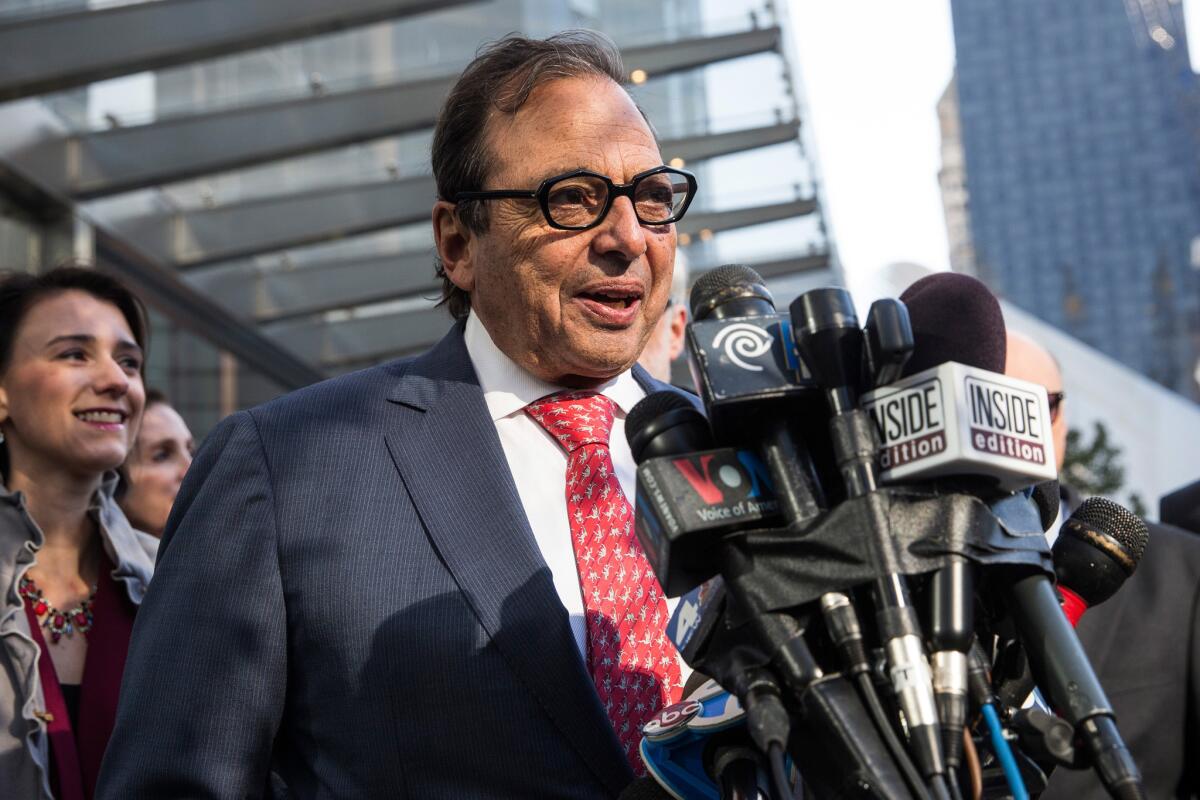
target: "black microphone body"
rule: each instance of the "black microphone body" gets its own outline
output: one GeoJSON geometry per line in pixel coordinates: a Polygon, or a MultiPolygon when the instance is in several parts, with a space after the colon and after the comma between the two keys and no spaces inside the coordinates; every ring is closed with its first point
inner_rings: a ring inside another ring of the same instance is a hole
{"type": "Polygon", "coordinates": [[[1021,634],[1033,676],[1049,701],[1073,727],[1102,782],[1112,796],[1131,800],[1144,797],[1140,773],[1117,729],[1112,708],[1070,622],[1063,613],[1053,587],[1045,575],[1039,573],[1016,577],[1007,588],[1008,607],[1021,634]]]}
{"type": "MultiPolygon", "coordinates": [[[[849,294],[842,289],[826,288],[804,293],[790,307],[797,347],[814,380],[824,390],[830,414],[829,428],[836,460],[848,498],[868,498],[877,488],[875,466],[877,441],[871,416],[858,405],[864,342],[849,294]]],[[[946,770],[931,676],[924,654],[921,632],[916,611],[910,601],[905,578],[899,573],[881,571],[873,586],[878,609],[876,618],[885,647],[894,690],[905,716],[915,757],[926,778],[944,775],[946,770]]],[[[887,526],[879,502],[867,505],[872,515],[876,564],[895,563],[895,541],[886,534],[887,526]]]]}
{"type": "MultiPolygon", "coordinates": [[[[1108,791],[1116,797],[1142,797],[1140,775],[1114,724],[1112,710],[1072,627],[1062,611],[1050,580],[1041,572],[1031,573],[1011,568],[1010,580],[1002,581],[1007,606],[1019,632],[1033,677],[1049,699],[1072,725],[1108,791]]],[[[918,347],[905,369],[909,375],[951,361],[1002,374],[1005,366],[1007,336],[999,303],[982,282],[968,276],[940,272],[915,282],[900,298],[907,302],[918,347]]],[[[953,608],[962,598],[944,590],[954,584],[954,576],[946,571],[958,568],[954,561],[934,578],[934,620],[956,617],[953,608]]],[[[1027,438],[1033,438],[1034,416],[1028,416],[1027,438]]],[[[1005,475],[1006,486],[1013,486],[1014,478],[1005,475]]],[[[954,636],[954,650],[962,645],[954,636]]]]}

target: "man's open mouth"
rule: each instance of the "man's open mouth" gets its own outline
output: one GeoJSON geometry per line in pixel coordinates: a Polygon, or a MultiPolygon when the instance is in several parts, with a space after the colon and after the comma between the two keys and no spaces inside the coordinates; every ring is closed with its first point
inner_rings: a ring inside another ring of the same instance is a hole
{"type": "Polygon", "coordinates": [[[627,309],[641,298],[641,293],[631,290],[606,289],[602,291],[581,293],[580,297],[616,309],[627,309]]]}

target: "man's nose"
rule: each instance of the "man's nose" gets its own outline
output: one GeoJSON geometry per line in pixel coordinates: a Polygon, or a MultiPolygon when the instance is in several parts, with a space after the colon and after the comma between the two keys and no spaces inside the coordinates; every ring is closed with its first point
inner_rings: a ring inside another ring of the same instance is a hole
{"type": "Polygon", "coordinates": [[[634,261],[647,251],[646,231],[638,220],[631,200],[626,197],[617,197],[604,220],[598,228],[598,232],[593,242],[593,247],[604,253],[617,253],[627,262],[634,261]]]}

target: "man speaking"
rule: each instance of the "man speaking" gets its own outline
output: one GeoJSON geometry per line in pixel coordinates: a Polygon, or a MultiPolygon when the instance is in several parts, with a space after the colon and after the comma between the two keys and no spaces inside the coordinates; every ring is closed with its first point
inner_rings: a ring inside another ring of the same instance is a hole
{"type": "Polygon", "coordinates": [[[646,392],[665,388],[633,365],[667,303],[676,244],[675,227],[695,193],[693,176],[664,166],[652,130],[624,88],[620,58],[610,44],[589,33],[570,33],[539,41],[511,37],[487,48],[464,72],[448,97],[435,133],[432,160],[439,193],[432,219],[446,306],[459,322],[426,354],[328,381],[226,419],[209,435],[179,495],[161,547],[157,575],[139,615],[99,797],[262,797],[272,771],[294,797],[613,797],[632,778],[640,724],[680,692],[680,667],[663,631],[667,605],[632,531],[634,465],[623,435],[624,416],[646,392]]]}

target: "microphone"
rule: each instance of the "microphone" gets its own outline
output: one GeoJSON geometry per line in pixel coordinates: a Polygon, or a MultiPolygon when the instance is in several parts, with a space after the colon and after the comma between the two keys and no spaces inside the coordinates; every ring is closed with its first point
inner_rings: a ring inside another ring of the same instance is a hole
{"type": "MultiPolygon", "coordinates": [[[[864,340],[850,296],[843,288],[825,288],[808,291],[791,304],[790,310],[797,347],[816,384],[823,389],[830,414],[829,427],[835,456],[848,499],[867,499],[878,487],[875,466],[876,443],[869,415],[859,405],[859,387],[863,358],[864,340]]],[[[878,504],[867,504],[876,562],[881,571],[874,583],[874,593],[878,607],[877,621],[884,644],[893,688],[905,717],[916,761],[933,787],[944,781],[946,769],[929,666],[925,660],[917,614],[910,601],[904,576],[883,566],[894,562],[896,544],[886,533],[878,504]]]]}
{"type": "MultiPolygon", "coordinates": [[[[668,630],[692,666],[720,677],[745,705],[749,735],[770,760],[776,785],[789,725],[771,674],[751,664],[764,664],[780,673],[792,701],[799,704],[803,725],[798,736],[811,738],[812,763],[804,771],[815,786],[854,787],[854,796],[902,797],[902,782],[870,722],[840,676],[824,676],[808,649],[802,626],[785,614],[762,614],[746,605],[740,585],[713,579],[680,602],[668,630]],[[749,626],[729,628],[733,640],[723,634],[727,623],[717,626],[728,603],[749,616],[749,626]],[[746,646],[762,652],[762,660],[745,663],[746,646]],[[719,641],[708,646],[715,627],[719,641]]],[[[693,319],[687,334],[693,371],[712,424],[715,442],[761,454],[784,521],[803,525],[820,515],[819,488],[806,454],[796,446],[789,420],[814,416],[797,412],[818,398],[807,383],[791,342],[790,321],[777,315],[761,277],[747,267],[727,266],[704,275],[692,291],[693,319]]],[[[649,498],[653,490],[645,479],[668,455],[677,460],[701,455],[713,443],[701,434],[703,427],[683,420],[690,413],[663,408],[652,411],[647,397],[644,424],[632,412],[626,426],[635,458],[655,455],[639,464],[639,515],[651,516],[668,503],[668,492],[659,484],[660,499],[649,498]],[[651,418],[674,414],[651,428],[651,418]]],[[[734,563],[728,544],[719,537],[691,539],[695,546],[734,563]]],[[[648,552],[658,547],[648,535],[642,541],[648,552]]],[[[650,531],[639,523],[639,538],[650,531]]],[[[663,537],[674,545],[685,539],[663,537]]]]}
{"type": "Polygon", "coordinates": [[[730,533],[750,528],[775,526],[779,521],[779,507],[771,474],[755,452],[745,449],[715,448],[707,419],[680,393],[665,390],[649,394],[630,411],[625,427],[633,458],[638,463],[635,508],[635,529],[651,566],[668,596],[679,596],[716,574],[720,566],[721,538],[730,533]]]}
{"type": "MultiPolygon", "coordinates": [[[[971,423],[972,397],[959,390],[974,387],[994,398],[997,386],[1019,392],[1023,402],[1037,403],[1039,393],[1034,386],[1014,386],[1002,374],[1006,356],[1006,332],[999,302],[981,281],[956,273],[937,273],[917,281],[900,295],[911,321],[914,346],[904,371],[906,378],[865,395],[863,405],[872,413],[882,442],[880,479],[885,482],[954,475],[964,477],[977,489],[991,479],[1014,488],[1054,478],[1052,455],[1042,466],[974,449],[973,429],[983,422],[971,423]]],[[[948,564],[935,572],[930,581],[932,672],[947,764],[954,769],[961,763],[964,729],[968,712],[968,654],[974,635],[975,568],[961,555],[953,555],[948,564]]],[[[1022,418],[1046,423],[1034,432],[1038,442],[1052,442],[1044,390],[1040,391],[1045,408],[1022,418]]],[[[1008,434],[992,430],[988,435],[999,437],[1008,434]]]]}
{"type": "Polygon", "coordinates": [[[744,443],[761,454],[773,477],[785,522],[805,525],[818,518],[823,500],[809,453],[799,443],[807,440],[792,426],[790,421],[808,419],[818,396],[794,345],[790,320],[777,314],[770,292],[760,274],[745,265],[725,265],[705,273],[694,285],[690,297],[692,321],[687,330],[689,362],[718,444],[744,443]]]}
{"type": "MultiPolygon", "coordinates": [[[[1122,506],[1104,498],[1095,497],[1086,499],[1061,528],[1052,551],[1063,613],[1074,628],[1087,609],[1108,600],[1133,573],[1143,554],[1149,538],[1149,532],[1144,522],[1122,506]]],[[[1014,673],[1001,683],[997,693],[1006,704],[1020,705],[1034,688],[1034,681],[1027,662],[1019,658],[1009,666],[1014,673]]],[[[1057,504],[1057,490],[1053,496],[1057,504]]]]}
{"type": "MultiPolygon", "coordinates": [[[[1041,468],[1042,480],[1055,479],[1047,397],[1043,387],[992,374],[1003,371],[1007,347],[1001,310],[986,288],[971,289],[975,279],[952,273],[939,273],[916,282],[902,296],[909,304],[915,330],[927,331],[932,353],[910,359],[907,369],[915,373],[900,382],[912,392],[921,381],[937,380],[937,385],[925,384],[921,391],[936,392],[946,380],[965,392],[966,409],[954,403],[954,420],[945,419],[945,452],[934,453],[931,446],[889,451],[893,461],[888,478],[910,476],[923,466],[949,474],[960,472],[989,476],[1002,488],[1018,488],[1041,468]],[[980,341],[982,366],[992,368],[983,374],[950,363],[937,367],[935,362],[960,342],[980,341]],[[944,298],[956,294],[959,305],[948,304],[944,298]],[[917,461],[917,469],[903,469],[917,461]]],[[[1136,798],[1144,796],[1139,772],[1118,733],[1110,706],[1074,631],[1060,610],[1054,590],[1046,576],[1038,573],[1017,578],[1007,589],[1008,607],[1020,631],[1036,682],[1074,728],[1108,792],[1117,797],[1136,798]]],[[[896,440],[915,436],[902,415],[897,415],[902,424],[896,426],[896,440]]],[[[937,432],[918,430],[916,437],[937,432]]]]}
{"type": "Polygon", "coordinates": [[[1118,504],[1104,498],[1095,497],[1086,499],[1063,525],[1052,549],[1059,591],[1063,599],[1063,610],[1073,627],[1088,608],[1104,602],[1112,596],[1134,572],[1147,546],[1149,534],[1146,524],[1134,514],[1118,504]]]}

